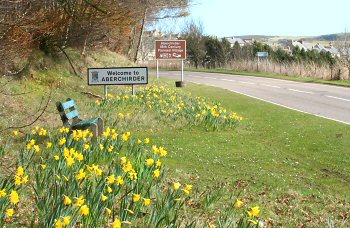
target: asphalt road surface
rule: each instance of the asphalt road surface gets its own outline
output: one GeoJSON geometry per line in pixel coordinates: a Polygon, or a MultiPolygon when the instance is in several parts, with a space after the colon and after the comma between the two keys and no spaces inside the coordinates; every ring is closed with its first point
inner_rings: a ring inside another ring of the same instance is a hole
{"type": "MultiPolygon", "coordinates": [[[[184,81],[223,88],[233,92],[245,95],[281,106],[302,112],[311,114],[340,122],[350,125],[350,88],[318,84],[314,83],[306,83],[275,79],[250,76],[233,75],[214,73],[190,72],[184,72],[184,81]]],[[[160,78],[170,78],[181,81],[181,72],[177,71],[159,71],[160,78]]]]}

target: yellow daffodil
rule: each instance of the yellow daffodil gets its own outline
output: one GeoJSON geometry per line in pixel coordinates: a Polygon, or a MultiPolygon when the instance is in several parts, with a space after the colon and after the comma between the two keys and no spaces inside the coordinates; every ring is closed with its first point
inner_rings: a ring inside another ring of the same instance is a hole
{"type": "Polygon", "coordinates": [[[153,172],[153,177],[156,178],[158,178],[159,177],[161,172],[159,171],[161,170],[157,169],[153,172]]]}
{"type": "Polygon", "coordinates": [[[149,138],[145,138],[144,142],[146,143],[144,144],[149,144],[150,143],[150,139],[149,138]]]}
{"type": "Polygon", "coordinates": [[[255,225],[259,224],[257,223],[259,222],[249,219],[251,220],[247,220],[250,222],[254,224],[255,225]]]}
{"type": "Polygon", "coordinates": [[[84,169],[80,169],[77,175],[76,174],[76,179],[79,180],[81,180],[85,178],[86,176],[86,172],[85,174],[84,169]]]}
{"type": "Polygon", "coordinates": [[[141,144],[142,142],[139,138],[137,142],[139,144],[141,144]]]}
{"type": "Polygon", "coordinates": [[[146,160],[146,165],[149,166],[153,165],[154,163],[154,159],[150,158],[146,160]]]}
{"type": "Polygon", "coordinates": [[[34,145],[33,147],[36,153],[39,153],[40,152],[40,148],[39,145],[34,145]]]}
{"type": "Polygon", "coordinates": [[[112,139],[115,140],[118,136],[118,134],[117,133],[113,133],[112,135],[112,139]]]}
{"type": "Polygon", "coordinates": [[[134,194],[133,197],[133,201],[136,202],[140,201],[141,197],[141,195],[139,194],[134,194]]]}
{"type": "Polygon", "coordinates": [[[41,167],[44,171],[45,170],[47,166],[45,165],[47,164],[42,164],[41,167]]]}
{"type": "Polygon", "coordinates": [[[160,167],[162,164],[160,160],[157,160],[156,165],[156,167],[160,167]]]}
{"type": "Polygon", "coordinates": [[[63,224],[66,226],[70,224],[71,216],[65,216],[67,217],[63,217],[63,224]]]}
{"type": "Polygon", "coordinates": [[[108,208],[106,208],[106,210],[107,214],[111,214],[112,211],[108,208]]]}
{"type": "Polygon", "coordinates": [[[12,217],[14,213],[14,209],[10,208],[12,209],[8,209],[7,208],[6,213],[8,217],[12,217]]]}
{"type": "Polygon", "coordinates": [[[58,155],[55,155],[54,158],[57,162],[60,158],[58,155]]]}
{"type": "Polygon", "coordinates": [[[63,228],[64,226],[63,221],[62,223],[61,219],[57,220],[55,220],[55,227],[58,228],[63,228]]]}
{"type": "Polygon", "coordinates": [[[135,212],[129,209],[124,209],[131,214],[135,214],[135,212]]]}
{"type": "Polygon", "coordinates": [[[24,175],[24,170],[22,166],[19,166],[17,169],[17,173],[16,174],[17,176],[21,176],[24,175]]]}
{"type": "Polygon", "coordinates": [[[124,141],[128,141],[128,136],[125,134],[122,135],[122,140],[124,141]]]}
{"type": "Polygon", "coordinates": [[[240,208],[245,204],[243,202],[237,199],[234,205],[235,208],[240,208]]]}
{"type": "Polygon", "coordinates": [[[114,148],[113,146],[109,146],[107,150],[108,152],[112,152],[114,148]]]}
{"type": "Polygon", "coordinates": [[[79,207],[84,204],[85,201],[84,196],[80,196],[79,198],[76,198],[76,203],[74,204],[78,207],[79,207]]]}
{"type": "Polygon", "coordinates": [[[167,151],[162,147],[159,148],[159,153],[161,157],[165,157],[167,155],[167,151]]]}
{"type": "Polygon", "coordinates": [[[252,216],[259,217],[260,211],[259,207],[257,206],[254,207],[250,209],[250,213],[252,216]]]}
{"type": "Polygon", "coordinates": [[[63,174],[64,179],[68,182],[69,180],[69,178],[64,175],[63,174]]]}
{"type": "Polygon", "coordinates": [[[190,194],[190,191],[189,191],[185,189],[183,189],[183,192],[188,195],[190,194]]]}
{"type": "Polygon", "coordinates": [[[66,142],[66,138],[64,136],[59,142],[59,146],[63,146],[66,142]]]}
{"type": "Polygon", "coordinates": [[[178,182],[174,182],[173,185],[174,190],[178,190],[180,188],[181,184],[178,182]]]}
{"type": "Polygon", "coordinates": [[[21,183],[21,177],[16,175],[14,177],[15,181],[15,185],[17,186],[21,185],[22,181],[21,183]]]}
{"type": "Polygon", "coordinates": [[[101,176],[102,174],[102,170],[97,168],[95,171],[95,172],[97,176],[101,176]]]}
{"type": "Polygon", "coordinates": [[[133,168],[130,162],[130,161],[126,164],[124,164],[122,168],[124,172],[129,172],[133,170],[133,168]]]}
{"type": "Polygon", "coordinates": [[[158,150],[157,146],[153,145],[152,147],[152,151],[154,154],[158,154],[159,152],[159,148],[158,150]]]}
{"type": "Polygon", "coordinates": [[[11,190],[10,197],[10,199],[11,203],[15,205],[20,201],[19,198],[17,191],[13,190],[11,190]]]}
{"type": "Polygon", "coordinates": [[[89,149],[90,147],[90,145],[88,144],[84,144],[84,149],[85,151],[89,149]]]}
{"type": "Polygon", "coordinates": [[[127,162],[127,158],[125,157],[121,157],[120,160],[121,164],[125,164],[127,162]]]}
{"type": "Polygon", "coordinates": [[[28,182],[28,175],[27,175],[23,177],[21,182],[23,183],[21,184],[26,183],[28,182]]]}
{"type": "Polygon", "coordinates": [[[193,187],[192,185],[186,185],[185,189],[189,191],[191,191],[193,187]]]}
{"type": "Polygon", "coordinates": [[[51,148],[52,147],[52,143],[51,142],[47,142],[47,148],[51,148]]]}
{"type": "Polygon", "coordinates": [[[13,132],[14,136],[18,136],[19,132],[16,130],[14,131],[13,132]]]}
{"type": "Polygon", "coordinates": [[[144,198],[143,201],[144,199],[144,204],[145,206],[149,206],[151,202],[151,200],[149,199],[144,198]]]}
{"type": "Polygon", "coordinates": [[[130,173],[129,171],[129,179],[132,180],[136,180],[137,178],[137,174],[133,169],[130,173]]]}
{"type": "Polygon", "coordinates": [[[122,227],[121,222],[119,219],[115,219],[112,225],[113,228],[121,228],[122,227]]]}
{"type": "Polygon", "coordinates": [[[5,197],[7,195],[5,187],[4,189],[0,190],[0,198],[5,197]]]}
{"type": "Polygon", "coordinates": [[[70,157],[71,153],[70,155],[70,150],[68,148],[64,148],[63,154],[65,158],[70,157]]]}
{"type": "Polygon", "coordinates": [[[84,160],[84,158],[83,154],[79,153],[76,155],[77,160],[80,161],[84,160]]]}
{"type": "Polygon", "coordinates": [[[104,146],[101,144],[100,143],[99,148],[101,151],[104,150],[104,146]]]}
{"type": "Polygon", "coordinates": [[[124,180],[123,180],[122,176],[118,176],[116,182],[117,185],[123,185],[124,184],[124,180]]]}
{"type": "Polygon", "coordinates": [[[107,188],[107,192],[110,193],[112,192],[112,188],[108,186],[107,188]]]}
{"type": "Polygon", "coordinates": [[[116,179],[114,174],[111,175],[106,178],[107,179],[107,183],[109,184],[113,184],[114,183],[116,179]]]}
{"type": "Polygon", "coordinates": [[[102,194],[101,196],[101,200],[104,201],[105,201],[109,198],[108,197],[102,194]]]}
{"type": "Polygon", "coordinates": [[[68,196],[65,196],[64,199],[64,204],[68,206],[69,205],[73,202],[72,201],[68,196]]]}
{"type": "Polygon", "coordinates": [[[80,215],[87,216],[89,213],[89,207],[87,205],[83,205],[80,209],[80,215]]]}
{"type": "Polygon", "coordinates": [[[73,165],[75,162],[73,157],[70,156],[66,158],[66,161],[68,165],[69,166],[73,165]]]}

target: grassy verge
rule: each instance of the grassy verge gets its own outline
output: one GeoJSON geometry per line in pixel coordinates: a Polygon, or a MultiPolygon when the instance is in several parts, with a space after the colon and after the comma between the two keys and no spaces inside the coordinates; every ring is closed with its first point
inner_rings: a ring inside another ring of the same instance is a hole
{"type": "Polygon", "coordinates": [[[263,77],[279,79],[295,81],[301,82],[312,83],[316,83],[332,85],[348,87],[350,87],[350,81],[344,80],[325,80],[310,78],[311,77],[290,76],[282,75],[270,73],[251,71],[238,71],[222,69],[199,69],[189,68],[184,70],[189,71],[197,72],[218,73],[226,74],[239,75],[243,75],[250,76],[263,77]]]}
{"type": "MultiPolygon", "coordinates": [[[[158,103],[139,103],[131,102],[123,104],[117,103],[107,109],[100,109],[95,102],[96,98],[80,93],[87,92],[103,94],[103,87],[87,87],[86,81],[73,76],[63,68],[58,67],[53,70],[34,71],[34,79],[29,78],[19,81],[12,81],[6,87],[9,92],[31,91],[30,95],[22,96],[12,96],[6,110],[3,110],[4,116],[0,126],[4,128],[9,125],[20,124],[40,106],[41,98],[52,90],[52,99],[46,112],[34,126],[21,129],[21,134],[7,145],[7,151],[12,152],[1,159],[1,175],[7,175],[9,171],[13,172],[16,148],[23,147],[26,133],[36,125],[56,128],[62,126],[53,102],[71,97],[76,100],[80,111],[84,117],[102,116],[106,121],[106,126],[114,125],[119,133],[131,131],[136,140],[150,138],[151,144],[164,146],[168,152],[168,157],[164,159],[170,178],[166,182],[179,181],[193,184],[196,198],[188,201],[189,210],[180,218],[202,216],[200,226],[209,225],[208,220],[217,225],[227,206],[232,206],[236,198],[241,199],[245,205],[261,205],[261,217],[266,225],[272,227],[279,226],[294,227],[298,226],[317,227],[327,225],[328,216],[332,219],[337,227],[348,227],[350,219],[349,187],[350,183],[350,159],[348,151],[350,144],[350,130],[349,126],[309,115],[296,112],[217,88],[190,84],[185,88],[176,90],[181,96],[182,92],[191,93],[192,97],[200,96],[219,103],[229,111],[235,111],[245,119],[235,128],[214,130],[206,125],[189,124],[188,116],[168,117],[155,111],[150,107],[158,103]]],[[[110,93],[122,97],[131,93],[130,87],[110,87],[110,93]]],[[[7,130],[1,137],[11,138],[12,130],[7,130]]],[[[173,87],[174,81],[162,80],[168,87],[173,87]]],[[[94,162],[101,162],[98,158],[94,157],[94,162]]],[[[2,95],[2,100],[6,101],[6,95],[2,95]]],[[[137,216],[127,215],[133,218],[137,221],[137,216]]],[[[152,80],[152,84],[159,84],[152,80]]]]}
{"type": "Polygon", "coordinates": [[[206,132],[200,129],[193,128],[164,132],[152,135],[173,152],[168,162],[178,175],[197,180],[199,185],[208,185],[225,181],[231,184],[234,189],[239,189],[247,199],[265,207],[264,215],[275,225],[289,224],[294,226],[304,224],[308,226],[315,226],[326,223],[328,216],[334,219],[339,226],[347,226],[349,221],[350,169],[350,159],[348,151],[350,144],[350,130],[349,126],[320,118],[286,109],[220,89],[197,85],[189,85],[185,90],[196,96],[204,96],[214,100],[219,100],[224,106],[241,114],[245,119],[235,131],[226,131],[206,132]]]}

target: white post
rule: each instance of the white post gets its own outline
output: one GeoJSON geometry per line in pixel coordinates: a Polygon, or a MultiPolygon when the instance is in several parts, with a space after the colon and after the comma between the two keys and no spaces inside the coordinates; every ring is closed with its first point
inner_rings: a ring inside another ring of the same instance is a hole
{"type": "Polygon", "coordinates": [[[184,67],[183,60],[181,60],[181,81],[185,80],[184,79],[184,67]]]}
{"type": "Polygon", "coordinates": [[[159,61],[157,58],[156,63],[157,73],[156,71],[157,81],[159,78],[159,61]]]}
{"type": "Polygon", "coordinates": [[[108,89],[106,84],[104,87],[105,100],[106,99],[108,98],[108,89]]]}

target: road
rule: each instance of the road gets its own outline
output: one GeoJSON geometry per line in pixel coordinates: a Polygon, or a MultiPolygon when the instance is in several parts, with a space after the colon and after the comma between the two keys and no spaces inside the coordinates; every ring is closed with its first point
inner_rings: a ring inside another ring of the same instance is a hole
{"type": "MultiPolygon", "coordinates": [[[[350,88],[318,84],[316,83],[306,83],[275,79],[250,76],[233,75],[214,73],[190,72],[184,72],[184,81],[223,88],[233,92],[245,95],[281,106],[291,109],[344,123],[350,125],[350,88]]],[[[160,78],[171,78],[177,80],[181,80],[181,73],[177,71],[160,71],[160,78]]]]}

